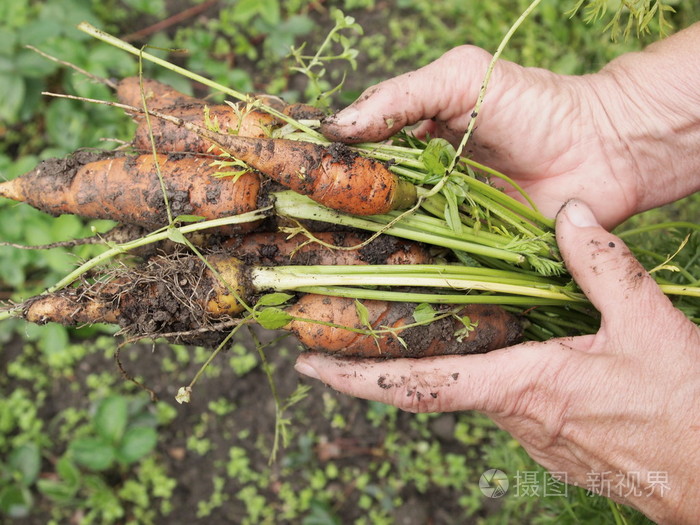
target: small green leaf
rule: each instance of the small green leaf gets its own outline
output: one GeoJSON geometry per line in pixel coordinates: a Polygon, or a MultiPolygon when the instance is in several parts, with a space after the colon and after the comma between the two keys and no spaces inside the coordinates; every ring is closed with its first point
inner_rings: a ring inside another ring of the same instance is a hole
{"type": "Polygon", "coordinates": [[[259,298],[256,304],[256,308],[259,306],[278,306],[287,302],[294,297],[293,295],[279,292],[267,294],[259,298]]]}
{"type": "Polygon", "coordinates": [[[464,339],[468,338],[473,331],[478,327],[478,321],[472,322],[469,316],[463,316],[458,318],[463,325],[463,327],[454,332],[454,336],[458,342],[462,342],[464,339]]]}
{"type": "Polygon", "coordinates": [[[293,320],[293,317],[286,312],[284,310],[272,307],[268,307],[259,312],[256,316],[256,321],[264,328],[272,330],[279,329],[283,327],[293,320]]]}
{"type": "Polygon", "coordinates": [[[81,474],[79,470],[71,460],[67,457],[63,456],[56,462],[56,471],[64,483],[68,486],[77,488],[80,484],[81,474]]]}
{"type": "Polygon", "coordinates": [[[365,305],[358,300],[354,301],[356,311],[361,324],[367,327],[372,328],[369,318],[369,314],[368,310],[365,305]]]}
{"type": "Polygon", "coordinates": [[[174,220],[175,222],[182,223],[191,223],[200,222],[206,219],[204,218],[206,217],[195,215],[178,215],[174,220]]]}
{"type": "Polygon", "coordinates": [[[3,96],[0,102],[0,121],[4,121],[9,124],[13,124],[18,117],[20,109],[26,94],[26,86],[22,77],[15,72],[9,72],[0,74],[0,82],[3,86],[3,96]]]}
{"type": "Polygon", "coordinates": [[[60,481],[41,479],[37,483],[37,487],[40,493],[57,503],[66,504],[70,502],[76,494],[78,489],[78,485],[73,485],[60,481]]]}
{"type": "Polygon", "coordinates": [[[458,234],[462,233],[463,229],[456,196],[450,191],[443,191],[443,193],[446,198],[445,210],[444,211],[446,221],[451,230],[458,234]]]}
{"type": "Polygon", "coordinates": [[[109,469],[112,465],[115,459],[115,451],[112,446],[101,438],[89,437],[76,439],[70,443],[68,451],[77,463],[94,471],[101,471],[109,469]]]}
{"type": "Polygon", "coordinates": [[[428,323],[432,322],[438,313],[431,304],[427,303],[422,303],[417,305],[413,313],[414,320],[418,323],[428,323]]]}
{"type": "Polygon", "coordinates": [[[444,176],[448,167],[452,161],[456,153],[453,146],[449,142],[444,139],[438,138],[432,138],[425,149],[421,154],[419,159],[424,165],[429,174],[425,182],[428,183],[434,183],[444,176]]]}
{"type": "Polygon", "coordinates": [[[111,396],[100,401],[93,419],[93,425],[97,433],[107,441],[116,444],[122,437],[126,428],[128,416],[128,403],[127,399],[121,396],[111,396]]]}
{"type": "Polygon", "coordinates": [[[22,518],[29,515],[32,504],[32,498],[30,493],[26,488],[15,485],[11,485],[5,487],[0,490],[0,513],[4,514],[12,518],[22,518]]]}
{"type": "Polygon", "coordinates": [[[186,245],[187,243],[186,239],[183,233],[178,228],[174,227],[169,227],[167,230],[167,235],[169,240],[176,243],[186,245]]]}
{"type": "Polygon", "coordinates": [[[14,449],[10,454],[8,461],[8,465],[10,469],[19,473],[20,477],[19,482],[24,486],[29,486],[35,481],[39,473],[41,465],[41,456],[38,446],[34,443],[26,443],[14,449]]]}
{"type": "Polygon", "coordinates": [[[141,459],[153,451],[157,442],[157,434],[156,430],[150,427],[135,427],[129,429],[124,435],[121,445],[117,452],[117,457],[120,462],[128,464],[133,463],[141,459]]]}

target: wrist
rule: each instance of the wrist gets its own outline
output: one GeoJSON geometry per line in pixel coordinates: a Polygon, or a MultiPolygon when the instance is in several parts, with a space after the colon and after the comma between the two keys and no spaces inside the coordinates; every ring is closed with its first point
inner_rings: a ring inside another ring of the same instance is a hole
{"type": "Polygon", "coordinates": [[[651,46],[641,52],[626,54],[615,60],[598,73],[590,76],[592,89],[599,105],[599,128],[603,131],[605,145],[615,176],[630,178],[628,186],[634,190],[629,197],[633,202],[636,213],[668,203],[700,190],[700,154],[700,92],[696,89],[700,82],[700,23],[690,28],[651,46]]]}

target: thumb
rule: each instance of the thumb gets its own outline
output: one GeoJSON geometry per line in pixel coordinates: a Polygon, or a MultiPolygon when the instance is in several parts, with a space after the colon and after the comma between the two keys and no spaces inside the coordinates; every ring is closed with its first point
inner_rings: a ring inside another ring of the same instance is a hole
{"type": "Polygon", "coordinates": [[[568,270],[578,285],[592,303],[601,313],[605,324],[617,323],[622,326],[626,326],[626,331],[639,324],[641,318],[640,311],[652,306],[674,310],[670,302],[649,274],[636,259],[629,249],[621,239],[605,230],[598,222],[590,209],[583,201],[572,199],[565,204],[557,215],[556,226],[557,241],[568,270]]]}
{"type": "Polygon", "coordinates": [[[490,56],[487,52],[472,46],[461,46],[450,51],[434,62],[420,69],[380,83],[368,89],[352,104],[345,109],[325,119],[321,125],[321,132],[331,140],[345,142],[376,142],[388,138],[406,126],[424,119],[437,118],[444,121],[471,110],[475,103],[481,80],[490,60],[490,56]]]}

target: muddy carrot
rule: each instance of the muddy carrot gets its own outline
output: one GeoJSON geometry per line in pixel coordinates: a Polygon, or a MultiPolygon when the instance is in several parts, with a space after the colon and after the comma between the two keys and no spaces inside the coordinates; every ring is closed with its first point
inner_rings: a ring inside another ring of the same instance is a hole
{"type": "MultiPolygon", "coordinates": [[[[51,215],[74,214],[89,218],[108,219],[123,223],[140,225],[152,229],[167,225],[168,219],[161,186],[156,168],[156,160],[152,155],[130,156],[116,156],[104,153],[79,152],[67,158],[43,161],[36,169],[22,176],[0,184],[0,196],[27,203],[51,215]]],[[[257,174],[247,173],[234,180],[213,177],[217,170],[209,159],[191,156],[158,155],[157,159],[164,182],[172,216],[195,215],[210,219],[243,213],[257,209],[260,195],[260,180],[257,174]]]]}
{"type": "MultiPolygon", "coordinates": [[[[256,109],[242,109],[238,111],[227,105],[206,106],[197,104],[161,109],[165,113],[204,128],[208,123],[217,126],[222,133],[261,138],[269,135],[269,130],[277,124],[275,117],[256,109]]],[[[163,120],[152,118],[147,122],[143,117],[135,117],[138,124],[132,143],[135,149],[141,151],[151,151],[151,132],[157,151],[162,152],[179,152],[220,154],[221,150],[204,137],[185,128],[163,120]]]]}
{"type": "Polygon", "coordinates": [[[93,283],[86,283],[81,286],[35,297],[26,301],[23,306],[23,316],[27,321],[39,324],[52,322],[70,326],[85,325],[104,322],[119,325],[129,333],[147,336],[165,332],[203,327],[211,320],[239,314],[244,309],[238,298],[247,299],[246,280],[240,261],[224,256],[210,256],[207,261],[223,280],[218,278],[199,258],[189,255],[163,256],[152,257],[144,264],[133,268],[116,270],[93,283]]]}
{"type": "MultiPolygon", "coordinates": [[[[52,322],[73,326],[105,322],[119,325],[129,334],[145,337],[176,333],[186,334],[199,333],[223,320],[236,318],[244,309],[238,299],[249,300],[258,292],[250,282],[248,271],[240,262],[225,256],[208,257],[209,265],[217,271],[218,277],[197,257],[182,255],[170,257],[152,257],[144,266],[118,273],[103,280],[76,288],[39,296],[25,302],[22,308],[24,320],[41,324],[52,322]]],[[[521,339],[524,325],[519,318],[494,305],[473,304],[462,307],[456,313],[440,317],[428,324],[416,325],[414,315],[416,304],[370,300],[361,301],[367,313],[367,325],[363,322],[352,299],[312,294],[306,294],[284,311],[295,319],[282,328],[294,333],[302,344],[312,350],[361,357],[423,357],[439,355],[482,353],[516,343],[521,339]],[[466,317],[471,330],[465,333],[465,323],[458,319],[466,317]]],[[[218,334],[212,333],[189,341],[200,345],[218,334]]]]}
{"type": "MultiPolygon", "coordinates": [[[[117,85],[116,94],[119,102],[130,106],[143,107],[142,90],[148,108],[154,110],[167,109],[175,109],[180,106],[205,105],[213,105],[211,101],[187,95],[164,83],[148,78],[139,79],[138,75],[122,79],[117,85]]],[[[312,107],[301,104],[294,104],[289,106],[281,99],[273,95],[263,94],[253,94],[251,98],[262,102],[266,105],[280,111],[285,111],[288,106],[298,113],[305,107],[309,112],[312,107]]]]}
{"type": "Polygon", "coordinates": [[[142,107],[143,102],[142,97],[142,91],[148,108],[153,109],[162,109],[175,106],[192,105],[203,105],[206,101],[185,94],[166,84],[153,79],[145,78],[140,79],[138,76],[133,76],[122,79],[117,85],[116,93],[118,101],[123,104],[138,107],[142,107]]]}
{"type": "MultiPolygon", "coordinates": [[[[232,133],[253,137],[267,137],[270,129],[278,124],[277,119],[266,112],[253,108],[248,108],[242,103],[235,104],[236,109],[228,104],[217,104],[186,95],[167,85],[151,79],[143,78],[143,95],[149,110],[156,110],[200,127],[215,126],[223,133],[232,133]]],[[[166,153],[173,152],[204,153],[210,151],[217,154],[221,152],[202,136],[174,123],[155,118],[145,119],[142,113],[131,114],[138,125],[131,145],[138,151],[151,151],[151,133],[158,152],[166,153]]],[[[141,82],[138,77],[127,77],[118,84],[117,97],[120,103],[139,108],[143,107],[141,82]]],[[[287,106],[281,99],[268,95],[260,95],[252,97],[282,112],[287,106]]],[[[305,106],[294,105],[295,112],[301,112],[305,106]]]]}
{"type": "MultiPolygon", "coordinates": [[[[36,323],[54,322],[69,325],[78,325],[105,322],[117,324],[130,334],[147,337],[167,333],[193,333],[221,321],[235,319],[245,308],[242,302],[252,306],[256,296],[265,291],[257,279],[257,273],[271,270],[244,265],[240,260],[221,254],[208,256],[206,262],[192,255],[178,254],[170,256],[157,256],[136,267],[115,269],[95,282],[30,299],[22,305],[23,319],[36,323]]],[[[302,344],[311,349],[351,356],[380,357],[410,357],[485,352],[518,342],[523,332],[523,324],[519,318],[494,305],[476,304],[454,307],[445,315],[438,315],[429,324],[417,324],[414,315],[416,304],[364,299],[365,320],[361,317],[353,299],[303,293],[298,301],[284,310],[293,319],[283,328],[296,334],[302,344]]],[[[445,311],[446,306],[439,306],[436,311],[445,311]]]]}
{"type": "Polygon", "coordinates": [[[359,330],[367,330],[368,326],[362,322],[353,299],[309,294],[301,297],[297,303],[287,309],[288,313],[298,318],[285,328],[294,332],[302,344],[312,350],[356,357],[424,357],[440,355],[482,353],[514,344],[521,340],[523,333],[523,324],[520,319],[495,305],[467,305],[455,314],[459,317],[467,316],[472,329],[462,337],[456,335],[460,329],[465,327],[463,322],[451,315],[424,325],[415,325],[413,314],[417,304],[371,300],[362,301],[368,315],[368,321],[371,328],[380,331],[374,335],[320,324],[312,321],[321,321],[359,330]],[[386,327],[397,331],[384,331],[386,327]]]}
{"type": "Polygon", "coordinates": [[[368,239],[368,235],[348,232],[325,232],[313,233],[314,237],[329,245],[344,248],[359,246],[356,250],[335,249],[313,242],[303,235],[296,235],[290,238],[289,234],[281,232],[272,233],[252,233],[234,236],[224,241],[221,246],[226,252],[238,258],[260,265],[271,265],[275,266],[286,265],[347,265],[370,264],[428,264],[433,260],[427,249],[422,244],[387,236],[380,236],[366,245],[361,244],[368,239]]]}
{"type": "Polygon", "coordinates": [[[382,214],[392,210],[410,207],[417,199],[416,189],[414,185],[399,178],[383,163],[360,155],[343,144],[335,143],[327,147],[313,143],[283,139],[264,139],[214,133],[204,129],[199,132],[205,137],[213,140],[222,150],[243,161],[272,179],[301,194],[307,195],[312,199],[332,209],[356,215],[369,215],[382,214]]]}

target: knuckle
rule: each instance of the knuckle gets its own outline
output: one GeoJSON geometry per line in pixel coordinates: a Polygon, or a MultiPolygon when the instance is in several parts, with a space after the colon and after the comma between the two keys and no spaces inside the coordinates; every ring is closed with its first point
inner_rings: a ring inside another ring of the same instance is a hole
{"type": "Polygon", "coordinates": [[[464,62],[474,62],[488,64],[492,58],[492,54],[478,46],[468,45],[461,45],[453,48],[444,53],[437,61],[445,62],[452,64],[456,62],[463,67],[464,62]]]}
{"type": "Polygon", "coordinates": [[[459,374],[451,374],[434,370],[424,370],[418,369],[397,377],[386,375],[381,375],[377,383],[384,392],[384,397],[388,403],[393,405],[404,411],[415,413],[440,412],[454,410],[458,406],[457,389],[450,389],[457,384],[459,374]]]}
{"type": "Polygon", "coordinates": [[[396,390],[393,399],[393,404],[403,411],[414,413],[420,413],[439,412],[443,411],[441,404],[441,399],[440,392],[426,392],[419,388],[412,388],[407,386],[406,388],[396,390]]]}
{"type": "Polygon", "coordinates": [[[537,422],[538,434],[538,439],[544,445],[553,443],[563,434],[567,419],[567,415],[572,405],[569,385],[571,381],[570,372],[573,368],[570,363],[571,356],[569,352],[558,352],[547,358],[535,363],[527,370],[523,371],[524,380],[517,388],[512,391],[499,416],[504,417],[523,417],[528,420],[537,422]]]}

